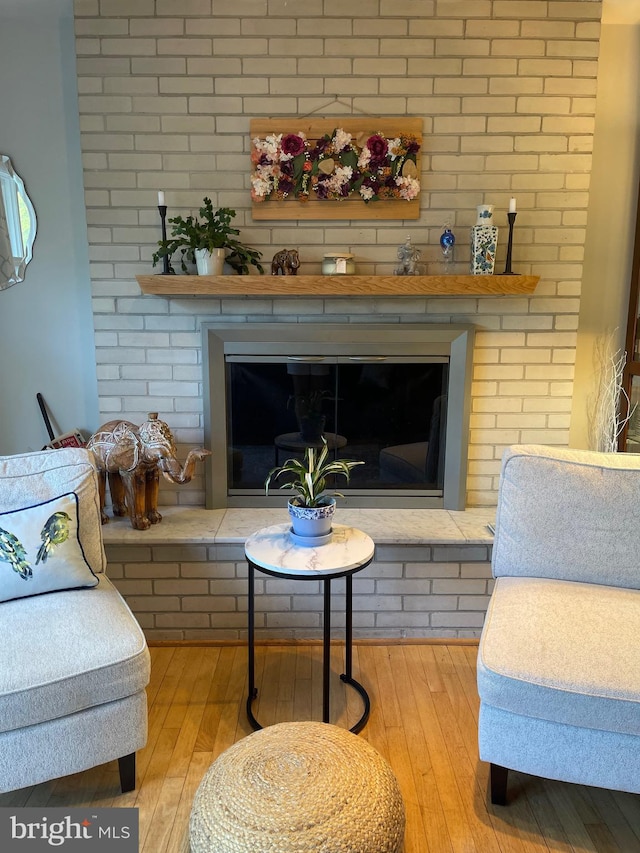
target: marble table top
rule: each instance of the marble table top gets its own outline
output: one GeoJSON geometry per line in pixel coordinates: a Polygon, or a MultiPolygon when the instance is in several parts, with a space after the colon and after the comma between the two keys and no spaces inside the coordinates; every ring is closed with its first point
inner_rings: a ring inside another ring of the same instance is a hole
{"type": "Polygon", "coordinates": [[[306,547],[295,544],[290,537],[290,522],[264,528],[251,534],[245,544],[245,554],[255,565],[288,576],[309,577],[338,575],[346,571],[360,569],[374,557],[374,541],[365,533],[357,528],[334,524],[332,528],[333,535],[331,541],[319,547],[306,547]]]}

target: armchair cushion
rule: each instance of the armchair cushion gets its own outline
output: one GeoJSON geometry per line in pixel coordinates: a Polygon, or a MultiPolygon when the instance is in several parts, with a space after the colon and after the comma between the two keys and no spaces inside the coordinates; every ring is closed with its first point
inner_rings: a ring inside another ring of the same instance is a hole
{"type": "Polygon", "coordinates": [[[640,551],[640,525],[636,522],[640,503],[640,456],[629,454],[610,454],[531,445],[509,447],[503,458],[492,565],[494,576],[531,576],[596,583],[638,589],[640,585],[638,558],[640,551]]]}
{"type": "Polygon", "coordinates": [[[97,474],[85,449],[78,448],[65,448],[54,450],[0,457],[0,507],[3,512],[35,505],[72,493],[77,496],[79,528],[83,551],[88,565],[93,572],[101,572],[105,570],[106,560],[102,542],[97,474]]]}
{"type": "Polygon", "coordinates": [[[0,513],[0,602],[59,590],[96,586],[99,580],[87,563],[79,536],[77,495],[70,493],[35,505],[0,513]]]}
{"type": "Polygon", "coordinates": [[[104,574],[100,574],[98,587],[32,597],[27,603],[22,599],[0,603],[0,614],[3,628],[0,646],[0,732],[6,732],[67,716],[83,710],[126,698],[144,689],[149,679],[149,655],[144,636],[127,605],[104,574]]]}
{"type": "Polygon", "coordinates": [[[516,714],[570,725],[638,735],[640,715],[640,688],[637,639],[640,634],[640,591],[598,585],[536,578],[504,577],[497,580],[488,611],[478,657],[478,684],[483,703],[516,714]]]}

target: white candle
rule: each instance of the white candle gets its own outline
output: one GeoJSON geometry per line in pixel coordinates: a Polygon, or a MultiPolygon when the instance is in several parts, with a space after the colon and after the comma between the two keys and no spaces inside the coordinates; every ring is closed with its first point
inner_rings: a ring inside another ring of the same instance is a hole
{"type": "Polygon", "coordinates": [[[162,191],[158,191],[158,206],[165,206],[165,193],[162,191]]]}
{"type": "Polygon", "coordinates": [[[511,197],[510,199],[508,211],[510,213],[516,213],[516,201],[515,197],[511,197]]]}

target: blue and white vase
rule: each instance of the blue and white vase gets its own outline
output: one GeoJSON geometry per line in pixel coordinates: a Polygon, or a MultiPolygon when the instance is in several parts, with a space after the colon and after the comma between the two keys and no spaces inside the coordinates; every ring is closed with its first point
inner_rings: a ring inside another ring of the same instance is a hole
{"type": "Polygon", "coordinates": [[[494,271],[498,237],[498,228],[493,223],[493,205],[477,205],[477,222],[471,229],[471,254],[470,273],[476,275],[491,275],[494,271]]]}

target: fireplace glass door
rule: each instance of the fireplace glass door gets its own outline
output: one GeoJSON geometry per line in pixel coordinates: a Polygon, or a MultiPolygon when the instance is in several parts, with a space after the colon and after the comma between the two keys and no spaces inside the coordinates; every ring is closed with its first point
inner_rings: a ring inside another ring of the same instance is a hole
{"type": "Polygon", "coordinates": [[[404,357],[225,356],[227,416],[227,492],[231,496],[264,494],[264,481],[270,469],[291,457],[302,458],[306,447],[321,447],[324,439],[334,458],[366,462],[353,470],[348,486],[343,478],[331,485],[347,496],[405,493],[440,497],[443,491],[449,358],[440,356],[404,357]]]}

